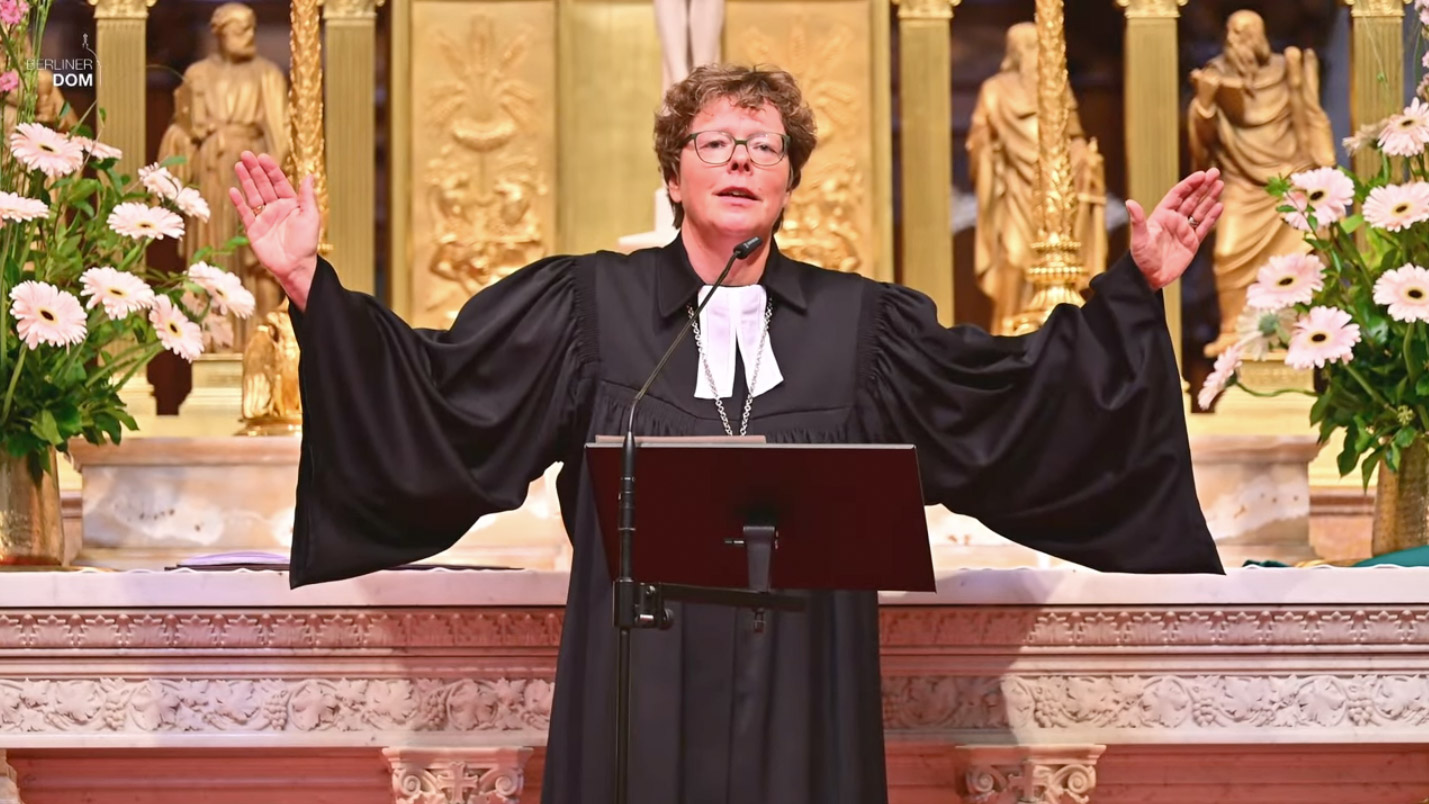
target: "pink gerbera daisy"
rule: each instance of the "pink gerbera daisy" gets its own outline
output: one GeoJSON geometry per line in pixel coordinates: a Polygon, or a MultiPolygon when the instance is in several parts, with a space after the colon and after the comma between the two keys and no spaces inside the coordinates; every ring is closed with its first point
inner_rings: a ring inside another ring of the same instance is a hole
{"type": "Polygon", "coordinates": [[[1300,191],[1319,225],[1323,225],[1340,220],[1344,215],[1347,207],[1354,201],[1354,182],[1338,169],[1333,167],[1325,167],[1293,174],[1291,180],[1295,188],[1300,191]]]}
{"type": "Polygon", "coordinates": [[[162,239],[166,237],[177,238],[183,236],[184,226],[182,218],[169,210],[158,207],[150,207],[136,201],[117,204],[106,221],[111,229],[121,235],[137,239],[144,238],[162,239]]]}
{"type": "Polygon", "coordinates": [[[72,135],[71,139],[80,144],[81,148],[97,160],[112,159],[122,159],[122,150],[100,142],[92,138],[72,135]]]}
{"type": "Polygon", "coordinates": [[[41,342],[60,347],[84,341],[86,316],[77,298],[49,284],[31,280],[15,285],[10,294],[12,301],[11,314],[15,317],[18,334],[30,349],[35,349],[41,342]]]}
{"type": "Polygon", "coordinates": [[[196,188],[186,187],[179,191],[174,200],[175,203],[184,214],[205,221],[210,220],[210,209],[207,203],[196,188]]]}
{"type": "Polygon", "coordinates": [[[84,272],[80,278],[84,288],[81,295],[90,297],[86,307],[91,309],[102,304],[110,320],[120,320],[132,313],[147,308],[153,304],[155,297],[153,290],[138,276],[109,267],[95,267],[84,272]]]}
{"type": "Polygon", "coordinates": [[[0,220],[17,221],[24,221],[47,217],[49,210],[47,206],[43,201],[8,192],[0,191],[0,220]]]}
{"type": "Polygon", "coordinates": [[[175,306],[167,296],[157,295],[149,312],[149,319],[155,328],[157,336],[164,347],[190,362],[202,353],[202,334],[198,325],[188,318],[182,310],[175,306]]]}
{"type": "Polygon", "coordinates": [[[1337,308],[1316,306],[1297,322],[1285,359],[1286,365],[1299,369],[1322,367],[1329,362],[1347,361],[1351,356],[1353,347],[1360,339],[1360,328],[1352,322],[1349,314],[1337,308]]]}
{"type": "Polygon", "coordinates": [[[174,200],[183,186],[179,180],[169,172],[167,168],[157,163],[140,168],[138,174],[141,183],[155,196],[166,200],[174,200]]]}
{"type": "Polygon", "coordinates": [[[1380,135],[1378,143],[1384,153],[1395,156],[1407,157],[1422,153],[1426,145],[1429,145],[1429,107],[1422,99],[1416,98],[1399,114],[1389,119],[1380,135]]]}
{"type": "Polygon", "coordinates": [[[204,262],[199,262],[192,265],[188,271],[189,277],[202,287],[209,293],[218,312],[225,315],[231,313],[241,318],[246,318],[252,315],[256,303],[252,293],[243,286],[239,277],[204,262]]]}
{"type": "Polygon", "coordinates": [[[1387,306],[1390,316],[1397,321],[1429,321],[1429,270],[1414,264],[1408,264],[1387,272],[1376,281],[1373,291],[1373,299],[1376,303],[1387,306]]]}
{"type": "Polygon", "coordinates": [[[67,175],[79,169],[83,162],[83,152],[81,146],[64,135],[38,123],[20,123],[11,135],[10,143],[12,151],[16,158],[29,169],[42,171],[51,179],[67,175]]]}
{"type": "Polygon", "coordinates": [[[1323,265],[1317,257],[1305,254],[1289,254],[1271,257],[1267,264],[1259,269],[1256,282],[1249,287],[1247,293],[1247,305],[1259,310],[1277,310],[1291,305],[1310,303],[1315,293],[1323,288],[1323,265]]]}
{"type": "Polygon", "coordinates": [[[1241,365],[1243,357],[1243,346],[1236,344],[1227,349],[1217,357],[1213,369],[1206,379],[1198,395],[1198,402],[1201,409],[1208,410],[1215,399],[1225,389],[1229,382],[1241,365]]]}
{"type": "Polygon", "coordinates": [[[1390,231],[1399,231],[1429,218],[1429,185],[1421,181],[1406,184],[1378,187],[1371,191],[1364,204],[1363,211],[1365,219],[1372,226],[1390,231]]]}
{"type": "Polygon", "coordinates": [[[17,71],[10,70],[0,74],[0,93],[9,93],[20,87],[20,79],[17,71]]]}

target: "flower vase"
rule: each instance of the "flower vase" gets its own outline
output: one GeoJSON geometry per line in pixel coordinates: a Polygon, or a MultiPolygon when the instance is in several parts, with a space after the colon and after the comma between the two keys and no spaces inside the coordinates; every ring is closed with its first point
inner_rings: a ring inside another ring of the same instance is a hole
{"type": "Polygon", "coordinates": [[[0,455],[0,568],[57,568],[65,563],[65,547],[55,449],[51,447],[48,454],[48,469],[37,478],[32,475],[27,457],[15,457],[5,453],[0,455]]]}
{"type": "Polygon", "coordinates": [[[1422,435],[1408,448],[1401,452],[1398,472],[1392,472],[1384,462],[1379,465],[1373,524],[1371,552],[1376,556],[1429,544],[1429,444],[1422,435]]]}

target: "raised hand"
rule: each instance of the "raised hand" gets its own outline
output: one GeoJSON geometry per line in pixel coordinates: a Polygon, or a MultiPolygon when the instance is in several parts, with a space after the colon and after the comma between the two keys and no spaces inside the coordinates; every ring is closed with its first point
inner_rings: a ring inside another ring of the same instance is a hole
{"type": "Polygon", "coordinates": [[[1126,201],[1131,224],[1130,243],[1131,255],[1153,289],[1159,290],[1179,278],[1189,265],[1224,210],[1220,198],[1224,185],[1216,168],[1206,171],[1198,171],[1185,178],[1169,191],[1149,217],[1136,201],[1126,201]]]}
{"type": "Polygon", "coordinates": [[[259,156],[244,150],[234,168],[241,189],[229,188],[229,196],[238,213],[254,255],[274,276],[283,287],[293,305],[300,310],[305,308],[308,294],[316,269],[321,220],[311,176],[304,177],[297,193],[272,157],[266,154],[259,156]]]}

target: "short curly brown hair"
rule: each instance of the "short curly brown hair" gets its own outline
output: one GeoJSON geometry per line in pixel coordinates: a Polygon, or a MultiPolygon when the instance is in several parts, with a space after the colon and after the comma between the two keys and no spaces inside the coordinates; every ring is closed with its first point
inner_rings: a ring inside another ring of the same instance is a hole
{"type": "MultiPolygon", "coordinates": [[[[654,131],[655,149],[665,181],[678,178],[681,156],[695,118],[710,104],[726,99],[738,107],[757,110],[767,103],[779,112],[789,140],[787,158],[791,166],[790,190],[799,186],[802,171],[817,143],[817,131],[813,111],[805,101],[795,79],[786,71],[726,64],[711,64],[697,67],[682,81],[672,86],[664,96],[664,107],[656,117],[654,131]]],[[[681,203],[673,203],[675,226],[680,227],[684,216],[681,203]]],[[[778,230],[782,215],[773,228],[778,230]]]]}

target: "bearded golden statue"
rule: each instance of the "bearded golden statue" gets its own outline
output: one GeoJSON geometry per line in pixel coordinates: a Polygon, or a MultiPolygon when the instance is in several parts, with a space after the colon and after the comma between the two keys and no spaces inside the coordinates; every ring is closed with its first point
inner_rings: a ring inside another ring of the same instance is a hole
{"type": "MultiPolygon", "coordinates": [[[[993,301],[992,334],[1011,334],[1010,319],[1019,314],[1030,300],[1032,289],[1024,273],[1035,264],[1036,219],[1039,146],[1038,121],[1038,44],[1035,24],[1022,22],[1008,29],[1006,54],[1000,72],[982,83],[967,140],[971,173],[978,205],[975,269],[981,289],[993,301]]],[[[1067,100],[1070,110],[1068,125],[1074,189],[1081,199],[1074,233],[1082,245],[1081,260],[1087,279],[1105,270],[1107,258],[1104,163],[1094,140],[1085,137],[1070,89],[1067,100]]]]}
{"type": "Polygon", "coordinates": [[[1224,184],[1224,212],[1216,232],[1213,263],[1221,317],[1220,333],[1204,352],[1215,357],[1236,341],[1235,323],[1244,309],[1247,291],[1258,271],[1271,257],[1310,250],[1301,233],[1285,223],[1276,209],[1282,202],[1266,190],[1267,181],[1291,173],[1335,164],[1334,141],[1328,118],[1320,105],[1318,67],[1314,51],[1287,47],[1283,55],[1272,53],[1261,16],[1243,9],[1228,19],[1224,53],[1190,75],[1196,93],[1188,111],[1189,143],[1194,170],[1218,167],[1224,184]]]}
{"type": "MultiPolygon", "coordinates": [[[[244,4],[229,2],[216,8],[209,23],[218,43],[216,52],[186,69],[181,89],[175,95],[175,114],[161,142],[159,160],[180,155],[186,160],[170,169],[184,183],[196,185],[212,212],[208,220],[188,219],[181,249],[186,262],[192,263],[196,252],[203,247],[220,248],[241,231],[235,210],[228,199],[233,167],[244,150],[271,154],[282,165],[289,151],[286,80],[280,67],[256,54],[254,11],[244,4]]],[[[240,248],[231,257],[211,256],[210,261],[239,275],[256,300],[255,315],[235,327],[235,344],[246,344],[254,326],[282,302],[282,290],[246,248],[240,248]]]]}

